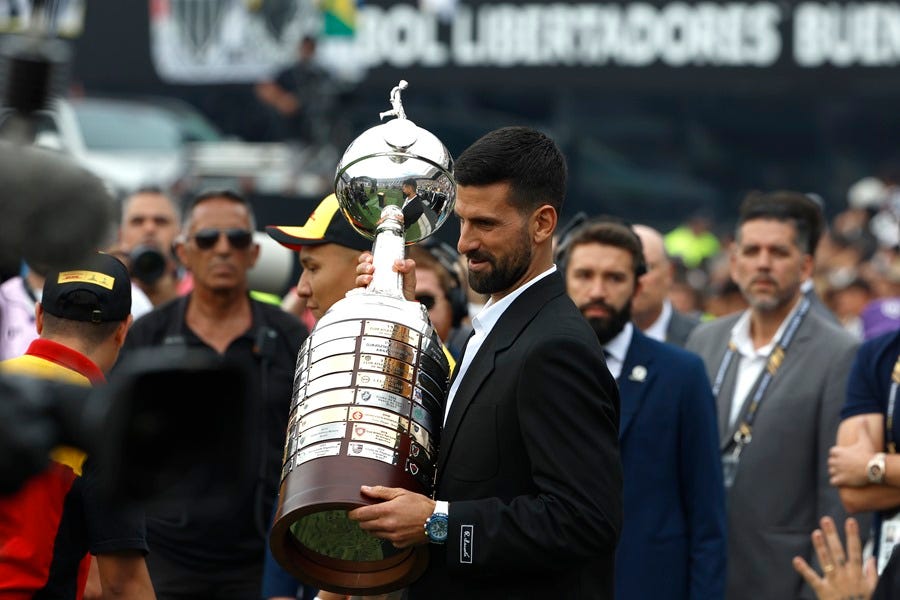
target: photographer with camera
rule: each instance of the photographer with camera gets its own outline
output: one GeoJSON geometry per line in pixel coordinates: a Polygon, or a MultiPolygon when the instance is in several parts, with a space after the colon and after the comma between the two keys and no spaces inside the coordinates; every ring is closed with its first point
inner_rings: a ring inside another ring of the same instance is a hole
{"type": "Polygon", "coordinates": [[[154,307],[158,306],[178,296],[181,279],[173,253],[173,245],[180,231],[180,211],[175,201],[159,187],[147,186],[138,189],[123,200],[121,222],[119,230],[119,250],[127,256],[132,278],[137,285],[147,296],[154,307]]]}
{"type": "MultiPolygon", "coordinates": [[[[50,466],[12,495],[0,497],[0,597],[80,598],[84,591],[91,554],[96,556],[103,598],[155,599],[144,557],[147,551],[143,513],[109,505],[99,494],[100,478],[94,459],[78,449],[61,446],[52,451],[50,466]]],[[[23,356],[0,363],[3,373],[86,386],[102,384],[118,356],[131,322],[131,287],[126,267],[112,256],[98,253],[65,270],[49,270],[36,309],[36,327],[39,335],[23,356]]]]}

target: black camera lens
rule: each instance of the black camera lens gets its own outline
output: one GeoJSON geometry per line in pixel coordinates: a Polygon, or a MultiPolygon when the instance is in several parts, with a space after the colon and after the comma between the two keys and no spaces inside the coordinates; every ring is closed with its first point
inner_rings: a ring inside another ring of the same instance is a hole
{"type": "Polygon", "coordinates": [[[151,246],[143,245],[135,248],[130,254],[131,270],[132,277],[139,280],[144,283],[150,285],[154,283],[162,277],[166,269],[166,257],[156,248],[151,246]]]}

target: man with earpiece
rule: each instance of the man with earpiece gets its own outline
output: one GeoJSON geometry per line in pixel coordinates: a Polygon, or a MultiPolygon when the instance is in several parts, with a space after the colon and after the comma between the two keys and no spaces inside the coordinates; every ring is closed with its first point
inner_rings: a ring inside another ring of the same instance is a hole
{"type": "Polygon", "coordinates": [[[631,322],[631,306],[640,289],[646,267],[640,238],[629,226],[609,219],[585,222],[560,242],[556,263],[564,274],[568,293],[595,332],[606,357],[607,367],[618,383],[621,400],[619,439],[624,481],[624,522],[615,560],[615,598],[622,600],[650,600],[659,597],[659,581],[664,581],[668,600],[721,600],[724,596],[726,568],[725,506],[714,399],[702,360],[696,355],[648,337],[631,322]],[[648,566],[657,576],[647,578],[648,566]]]}
{"type": "Polygon", "coordinates": [[[434,241],[430,238],[418,245],[409,247],[408,256],[416,261],[416,299],[428,309],[429,317],[445,347],[454,360],[458,360],[472,329],[471,325],[467,322],[468,310],[467,298],[457,271],[456,261],[458,257],[455,251],[445,243],[434,241]]]}

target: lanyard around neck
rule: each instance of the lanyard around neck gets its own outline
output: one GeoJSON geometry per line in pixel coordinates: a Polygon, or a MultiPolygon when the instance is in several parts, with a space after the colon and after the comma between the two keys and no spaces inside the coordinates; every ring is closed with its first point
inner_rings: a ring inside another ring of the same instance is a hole
{"type": "MultiPolygon", "coordinates": [[[[784,361],[786,353],[811,305],[809,299],[804,297],[769,355],[766,366],[755,385],[755,392],[748,408],[735,435],[735,442],[742,446],[750,442],[753,423],[756,415],[768,388],[784,361]]],[[[727,371],[737,352],[736,346],[731,340],[715,378],[713,386],[713,394],[718,398],[727,371]]]]}

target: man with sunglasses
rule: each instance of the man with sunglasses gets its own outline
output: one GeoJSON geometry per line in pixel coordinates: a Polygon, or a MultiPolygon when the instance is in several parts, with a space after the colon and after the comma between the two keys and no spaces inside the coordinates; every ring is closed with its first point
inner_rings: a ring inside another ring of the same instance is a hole
{"type": "MultiPolygon", "coordinates": [[[[260,416],[247,450],[252,471],[244,478],[249,482],[240,495],[224,503],[218,514],[197,513],[189,506],[148,515],[148,538],[152,557],[147,561],[158,599],[243,599],[259,597],[266,535],[280,477],[281,462],[296,356],[307,332],[297,319],[280,309],[249,298],[247,275],[260,253],[251,236],[256,224],[250,205],[239,195],[228,190],[202,193],[194,199],[182,228],[183,236],[176,244],[176,254],[193,276],[195,286],[189,295],[173,300],[137,321],[130,331],[124,348],[179,346],[202,348],[246,369],[255,405],[251,412],[260,416]]],[[[215,415],[210,415],[210,427],[216,426],[215,415]]],[[[245,475],[235,472],[235,480],[245,475]]]]}

